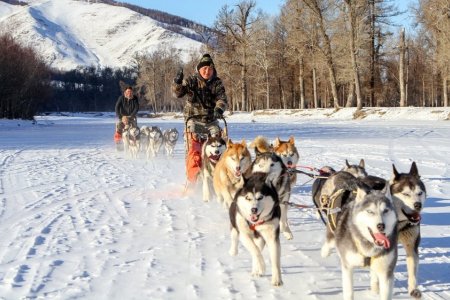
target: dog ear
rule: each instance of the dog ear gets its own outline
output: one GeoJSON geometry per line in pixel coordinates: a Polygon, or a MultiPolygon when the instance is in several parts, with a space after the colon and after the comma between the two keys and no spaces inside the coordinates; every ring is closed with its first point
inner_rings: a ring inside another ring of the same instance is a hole
{"type": "Polygon", "coordinates": [[[350,165],[347,159],[345,161],[346,166],[349,168],[350,168],[350,165]]]}
{"type": "Polygon", "coordinates": [[[392,165],[393,169],[393,178],[394,180],[398,178],[399,177],[399,173],[396,168],[394,164],[392,165]]]}
{"type": "Polygon", "coordinates": [[[384,188],[380,191],[392,202],[392,198],[390,190],[390,185],[388,181],[386,181],[385,184],[384,188]]]}
{"type": "Polygon", "coordinates": [[[410,169],[409,173],[412,177],[413,176],[417,178],[420,178],[420,175],[419,175],[417,166],[415,162],[413,162],[410,169]]]}
{"type": "Polygon", "coordinates": [[[273,145],[274,148],[280,147],[279,146],[281,142],[279,138],[280,137],[277,137],[274,142],[273,145]]]}
{"type": "Polygon", "coordinates": [[[357,192],[355,200],[357,202],[363,201],[365,197],[370,191],[370,186],[369,188],[366,184],[359,180],[356,181],[357,188],[357,192]]]}
{"type": "Polygon", "coordinates": [[[228,139],[227,144],[227,148],[231,148],[233,144],[232,140],[230,139],[228,139]]]}
{"type": "Polygon", "coordinates": [[[289,141],[290,144],[293,145],[295,144],[295,141],[294,136],[290,136],[289,141]]]}
{"type": "Polygon", "coordinates": [[[259,151],[258,147],[254,147],[255,155],[258,156],[262,154],[263,153],[259,151]]]}
{"type": "Polygon", "coordinates": [[[246,140],[244,139],[242,139],[241,144],[242,146],[247,147],[246,140]]]}
{"type": "Polygon", "coordinates": [[[365,163],[364,159],[361,159],[359,165],[359,167],[364,168],[365,168],[365,163]]]}

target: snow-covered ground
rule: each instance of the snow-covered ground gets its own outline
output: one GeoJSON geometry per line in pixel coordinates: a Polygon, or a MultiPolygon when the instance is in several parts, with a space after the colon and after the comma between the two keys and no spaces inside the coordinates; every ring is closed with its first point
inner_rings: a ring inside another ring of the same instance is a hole
{"type": "MultiPolygon", "coordinates": [[[[37,123],[0,119],[0,299],[325,299],[342,299],[342,293],[339,261],[335,252],[327,259],[320,258],[320,248],[324,239],[324,227],[312,210],[291,208],[288,214],[295,238],[289,242],[282,237],[282,253],[281,262],[284,285],[278,288],[271,287],[269,270],[262,278],[252,278],[250,256],[242,246],[237,257],[229,257],[229,224],[227,212],[215,201],[205,204],[199,196],[183,196],[184,172],[184,153],[181,140],[177,145],[173,160],[162,157],[148,162],[143,158],[132,160],[115,151],[112,138],[115,119],[109,115],[37,116],[37,123]]],[[[354,164],[364,157],[369,174],[390,178],[393,162],[400,172],[408,172],[412,161],[416,161],[428,193],[422,224],[422,241],[420,247],[419,285],[425,299],[450,299],[450,132],[449,109],[432,109],[422,110],[406,108],[378,111],[361,120],[351,120],[352,110],[267,111],[252,114],[237,113],[227,118],[230,135],[234,141],[251,140],[260,134],[271,140],[278,136],[283,139],[294,136],[301,155],[301,165],[317,167],[329,165],[339,169],[347,159],[354,164]]],[[[394,299],[408,299],[405,254],[401,247],[395,274],[394,299]]],[[[299,176],[291,201],[311,206],[311,182],[308,176],[299,176]]],[[[359,270],[354,275],[356,299],[378,299],[369,292],[369,270],[359,270]]],[[[182,132],[183,120],[171,117],[154,119],[139,119],[140,125],[157,125],[164,129],[174,127],[182,132]]],[[[266,263],[270,265],[265,249],[266,263]]]]}

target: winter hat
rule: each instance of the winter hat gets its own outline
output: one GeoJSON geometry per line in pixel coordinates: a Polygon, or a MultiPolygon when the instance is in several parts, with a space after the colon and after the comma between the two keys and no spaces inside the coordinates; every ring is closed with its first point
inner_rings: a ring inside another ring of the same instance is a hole
{"type": "Polygon", "coordinates": [[[210,55],[208,54],[204,54],[201,59],[197,66],[197,71],[201,68],[205,66],[209,66],[214,67],[214,64],[212,59],[210,55]]]}

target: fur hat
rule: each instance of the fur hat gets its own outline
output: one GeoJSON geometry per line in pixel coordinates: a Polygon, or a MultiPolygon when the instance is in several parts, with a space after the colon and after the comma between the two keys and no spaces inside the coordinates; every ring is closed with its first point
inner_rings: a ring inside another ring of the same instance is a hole
{"type": "Polygon", "coordinates": [[[208,54],[204,54],[201,59],[197,66],[197,71],[201,70],[199,69],[205,66],[210,66],[214,68],[214,64],[212,59],[210,55],[208,54]]]}

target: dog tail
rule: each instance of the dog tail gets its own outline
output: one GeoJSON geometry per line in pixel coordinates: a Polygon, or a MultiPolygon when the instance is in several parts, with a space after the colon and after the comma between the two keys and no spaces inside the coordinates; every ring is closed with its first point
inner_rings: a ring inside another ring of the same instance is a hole
{"type": "Polygon", "coordinates": [[[251,148],[256,148],[260,153],[271,152],[273,151],[273,146],[268,143],[267,139],[262,136],[258,136],[251,142],[250,147],[251,148]]]}

